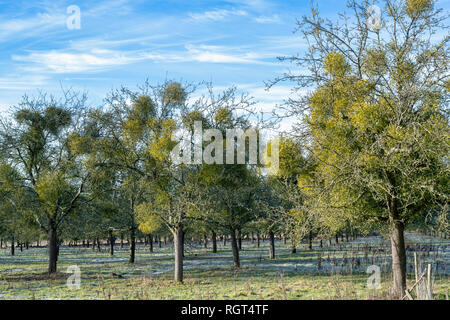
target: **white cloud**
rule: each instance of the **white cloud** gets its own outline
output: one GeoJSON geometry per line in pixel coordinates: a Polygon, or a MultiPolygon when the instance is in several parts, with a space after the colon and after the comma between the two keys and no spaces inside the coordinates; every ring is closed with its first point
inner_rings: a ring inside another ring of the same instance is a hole
{"type": "Polygon", "coordinates": [[[31,87],[36,87],[44,85],[48,79],[44,76],[38,75],[28,75],[24,74],[20,76],[14,76],[4,77],[0,78],[0,89],[7,90],[25,90],[31,87]]]}
{"type": "Polygon", "coordinates": [[[120,65],[124,65],[144,59],[146,57],[142,55],[136,55],[101,49],[92,49],[89,53],[67,52],[54,50],[47,52],[33,52],[28,55],[13,55],[12,58],[15,61],[28,63],[29,64],[22,69],[30,71],[46,71],[50,73],[72,73],[96,71],[104,70],[106,68],[120,65]]]}
{"type": "Polygon", "coordinates": [[[222,9],[218,9],[216,10],[211,11],[207,11],[200,13],[190,13],[189,15],[191,19],[192,20],[198,22],[219,21],[221,21],[232,16],[246,16],[247,12],[243,10],[239,10],[235,9],[231,10],[222,9]]]}
{"type": "Polygon", "coordinates": [[[66,15],[60,14],[56,14],[40,13],[35,16],[25,19],[6,19],[6,17],[1,17],[2,22],[0,22],[0,38],[5,39],[12,37],[34,36],[42,33],[59,25],[61,28],[65,28],[66,15]]]}
{"type": "MultiPolygon", "coordinates": [[[[147,60],[165,63],[197,62],[204,63],[241,64],[269,64],[271,63],[261,60],[267,57],[252,51],[244,52],[240,48],[223,46],[191,45],[187,45],[184,50],[180,50],[155,52],[151,52],[140,50],[132,50],[124,51],[99,48],[94,48],[89,51],[79,50],[55,50],[40,52],[35,51],[25,55],[12,55],[12,60],[21,63],[19,70],[43,74],[47,73],[60,74],[64,74],[90,72],[98,72],[113,68],[117,66],[121,66],[147,60]]],[[[78,47],[73,45],[72,48],[78,47]]]]}
{"type": "Polygon", "coordinates": [[[276,14],[275,14],[271,16],[261,16],[254,18],[254,22],[255,21],[258,23],[264,24],[273,23],[277,23],[281,22],[280,17],[276,14]]]}
{"type": "Polygon", "coordinates": [[[199,62],[216,63],[245,63],[249,64],[262,63],[257,59],[259,58],[257,54],[249,52],[245,53],[233,52],[226,52],[231,50],[230,48],[214,46],[206,46],[202,45],[197,47],[191,46],[186,46],[189,53],[188,59],[199,62]]]}

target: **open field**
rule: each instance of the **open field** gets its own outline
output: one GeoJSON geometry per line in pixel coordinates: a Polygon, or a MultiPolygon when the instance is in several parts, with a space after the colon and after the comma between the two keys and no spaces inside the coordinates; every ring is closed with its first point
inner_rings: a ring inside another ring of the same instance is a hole
{"type": "MultiPolygon", "coordinates": [[[[135,265],[128,264],[128,250],[117,245],[114,256],[110,256],[105,246],[100,253],[84,247],[61,247],[58,265],[60,273],[50,277],[46,275],[47,265],[47,248],[32,248],[22,251],[16,249],[16,256],[10,257],[8,248],[0,251],[0,299],[386,299],[391,282],[389,242],[381,237],[367,237],[329,247],[326,241],[322,249],[315,242],[312,252],[303,245],[292,255],[289,246],[280,241],[276,243],[276,260],[268,260],[268,241],[262,242],[260,248],[250,241],[244,241],[241,253],[242,268],[238,271],[232,268],[231,247],[218,244],[218,253],[214,254],[197,244],[186,243],[185,282],[180,286],[173,282],[173,259],[171,246],[155,247],[152,254],[143,244],[138,245],[135,265]],[[366,272],[368,265],[378,265],[381,269],[381,289],[377,290],[365,287],[369,276],[366,272]],[[65,272],[70,265],[77,265],[81,271],[81,289],[68,289],[66,282],[70,274],[65,272]]],[[[433,263],[434,277],[434,299],[447,299],[450,286],[449,274],[450,258],[450,241],[413,234],[407,234],[408,256],[408,285],[412,285],[414,276],[413,251],[417,250],[420,264],[433,263]]]]}

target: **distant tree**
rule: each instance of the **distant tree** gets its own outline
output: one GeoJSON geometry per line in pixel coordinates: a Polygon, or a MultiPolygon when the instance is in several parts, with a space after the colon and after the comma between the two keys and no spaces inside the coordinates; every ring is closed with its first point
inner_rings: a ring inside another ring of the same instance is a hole
{"type": "Polygon", "coordinates": [[[32,218],[33,207],[36,203],[36,198],[32,192],[24,184],[21,176],[14,168],[7,164],[3,163],[0,166],[0,228],[2,236],[5,237],[11,241],[11,254],[15,255],[15,242],[28,242],[33,240],[33,237],[38,237],[39,233],[38,226],[32,218]]]}
{"type": "Polygon", "coordinates": [[[272,223],[276,223],[283,233],[290,236],[292,244],[294,250],[302,238],[308,234],[311,242],[312,235],[317,225],[317,221],[314,215],[307,214],[303,209],[304,196],[298,187],[298,181],[299,175],[307,170],[307,162],[299,139],[288,137],[282,137],[279,141],[279,167],[278,171],[274,172],[269,171],[269,176],[266,183],[272,199],[276,198],[279,200],[271,201],[277,204],[273,209],[275,213],[271,216],[275,218],[272,223]]]}
{"type": "MultiPolygon", "coordinates": [[[[196,203],[203,206],[197,211],[202,219],[219,230],[223,230],[230,235],[233,258],[233,264],[235,268],[240,268],[239,245],[240,240],[239,236],[244,228],[255,218],[255,197],[257,182],[257,171],[258,165],[249,164],[249,147],[245,151],[245,163],[238,163],[235,153],[234,164],[227,164],[227,138],[227,129],[240,129],[244,132],[252,127],[248,118],[253,115],[252,108],[253,104],[252,99],[244,95],[237,99],[232,88],[217,99],[211,98],[215,103],[210,103],[206,117],[208,128],[214,129],[223,139],[223,145],[219,144],[213,153],[217,157],[222,157],[221,162],[207,163],[203,164],[199,182],[202,190],[196,203]]],[[[234,141],[231,148],[236,148],[234,141]]]]}
{"type": "Polygon", "coordinates": [[[5,119],[1,121],[0,140],[1,151],[7,155],[7,161],[16,168],[27,187],[31,189],[37,198],[39,205],[33,212],[35,222],[48,234],[49,256],[48,273],[53,273],[57,271],[58,240],[58,230],[68,215],[72,214],[79,203],[84,193],[89,174],[84,164],[89,147],[93,140],[89,133],[84,131],[85,107],[86,97],[72,92],[65,92],[64,97],[59,100],[43,95],[33,98],[25,96],[20,104],[14,111],[12,119],[5,119]]]}
{"type": "MultiPolygon", "coordinates": [[[[183,164],[178,164],[173,161],[171,156],[172,150],[177,143],[171,139],[176,130],[181,124],[182,115],[187,113],[193,106],[187,101],[192,88],[188,86],[183,87],[179,82],[168,81],[160,85],[153,86],[146,82],[139,92],[134,92],[124,88],[112,92],[108,98],[105,112],[99,115],[99,119],[103,119],[104,127],[107,133],[102,142],[103,146],[99,156],[98,167],[113,168],[128,178],[124,181],[133,181],[133,186],[126,192],[130,197],[130,213],[134,216],[133,221],[139,221],[142,230],[151,231],[163,224],[169,229],[174,238],[175,271],[174,280],[181,283],[183,279],[183,247],[186,213],[190,204],[189,199],[190,188],[189,177],[190,168],[183,164]],[[142,192],[143,198],[138,200],[137,192],[142,192]]],[[[139,226],[134,222],[132,233],[139,226]]]]}

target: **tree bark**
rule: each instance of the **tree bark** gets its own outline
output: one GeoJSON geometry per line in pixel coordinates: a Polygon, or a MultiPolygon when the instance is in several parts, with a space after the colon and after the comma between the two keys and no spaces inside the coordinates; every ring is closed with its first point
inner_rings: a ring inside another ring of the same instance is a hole
{"type": "Polygon", "coordinates": [[[269,259],[275,259],[275,246],[274,235],[273,231],[269,231],[269,259]]]}
{"type": "Polygon", "coordinates": [[[153,252],[153,237],[151,233],[148,237],[149,247],[149,251],[152,252],[153,252]]]}
{"type": "Polygon", "coordinates": [[[233,257],[234,267],[236,268],[240,268],[240,264],[239,251],[236,237],[236,233],[235,230],[231,230],[230,234],[231,238],[231,244],[233,257]]]}
{"type": "Polygon", "coordinates": [[[56,273],[57,271],[57,257],[58,253],[57,232],[56,227],[55,227],[51,225],[49,228],[48,235],[48,241],[49,259],[48,272],[49,274],[56,273]]]}
{"type": "Polygon", "coordinates": [[[394,285],[393,290],[395,296],[400,299],[403,297],[406,287],[406,255],[404,237],[404,223],[399,219],[394,205],[394,211],[391,215],[391,236],[392,258],[393,284],[394,285]]]}
{"type": "Polygon", "coordinates": [[[111,257],[112,256],[114,255],[114,250],[115,238],[113,234],[113,230],[111,229],[108,231],[109,235],[110,252],[111,257]]]}
{"type": "Polygon", "coordinates": [[[136,240],[135,231],[136,233],[136,228],[134,224],[134,222],[131,227],[130,234],[130,247],[129,245],[130,250],[129,263],[134,263],[135,261],[136,240]]]}
{"type": "Polygon", "coordinates": [[[260,248],[260,235],[258,231],[257,236],[257,248],[260,248]]]}
{"type": "Polygon", "coordinates": [[[15,242],[14,244],[15,240],[14,235],[12,235],[11,238],[11,256],[14,256],[15,254],[15,242]]]}
{"type": "Polygon", "coordinates": [[[312,242],[313,238],[312,231],[310,231],[308,235],[308,249],[311,250],[312,250],[312,242]]]}
{"type": "Polygon", "coordinates": [[[204,234],[204,249],[207,249],[208,247],[208,238],[206,234],[204,234]]]}
{"type": "Polygon", "coordinates": [[[217,236],[215,231],[212,231],[212,239],[213,253],[217,253],[217,236]]]}
{"type": "Polygon", "coordinates": [[[183,251],[184,246],[183,241],[184,240],[182,227],[180,226],[173,232],[174,242],[174,249],[175,263],[174,278],[175,282],[182,283],[183,281],[183,251]]]}

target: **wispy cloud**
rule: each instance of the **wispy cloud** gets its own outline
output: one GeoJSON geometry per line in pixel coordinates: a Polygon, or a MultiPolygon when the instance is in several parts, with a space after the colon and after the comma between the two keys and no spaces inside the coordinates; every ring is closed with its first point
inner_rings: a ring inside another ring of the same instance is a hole
{"type": "Polygon", "coordinates": [[[57,26],[64,26],[66,20],[66,16],[60,13],[39,13],[35,16],[18,19],[9,19],[5,16],[1,17],[2,22],[0,22],[0,37],[4,40],[13,37],[29,37],[34,36],[40,34],[57,26]]]}
{"type": "Polygon", "coordinates": [[[138,60],[138,58],[117,52],[108,50],[95,49],[88,53],[77,53],[63,52],[54,50],[47,52],[33,52],[28,55],[13,55],[12,58],[15,61],[28,63],[23,70],[34,71],[42,70],[52,73],[72,73],[96,71],[104,70],[106,68],[119,65],[124,65],[138,60]]]}
{"type": "Polygon", "coordinates": [[[218,10],[207,11],[199,13],[190,13],[189,15],[190,19],[197,22],[220,21],[221,21],[233,16],[247,16],[248,14],[246,11],[242,10],[234,9],[230,10],[224,9],[216,9],[218,10]]]}
{"type": "MultiPolygon", "coordinates": [[[[148,60],[157,62],[172,63],[194,62],[205,63],[230,64],[265,64],[270,63],[264,60],[268,57],[261,53],[254,51],[245,51],[239,47],[227,46],[194,45],[190,44],[185,46],[184,50],[175,49],[171,51],[122,50],[114,50],[99,48],[95,48],[88,51],[80,50],[62,50],[38,51],[31,52],[25,55],[12,55],[12,60],[22,64],[20,68],[24,71],[39,73],[69,74],[73,73],[94,72],[99,72],[119,66],[122,66],[148,60]]],[[[80,47],[74,43],[73,48],[80,47]]],[[[80,46],[85,49],[85,44],[80,46]]]]}
{"type": "Polygon", "coordinates": [[[236,52],[235,48],[229,48],[222,46],[209,46],[202,45],[198,46],[187,46],[188,53],[191,60],[199,62],[216,63],[241,63],[254,64],[261,63],[259,55],[255,53],[249,52],[244,53],[236,52]]]}
{"type": "Polygon", "coordinates": [[[28,89],[31,87],[36,87],[41,86],[45,84],[48,78],[44,76],[40,75],[28,75],[24,74],[22,75],[16,75],[5,77],[0,77],[0,90],[21,90],[28,89]]]}
{"type": "Polygon", "coordinates": [[[271,16],[261,16],[254,18],[254,22],[255,21],[258,23],[264,24],[273,23],[277,23],[281,22],[279,15],[275,14],[271,16]]]}

